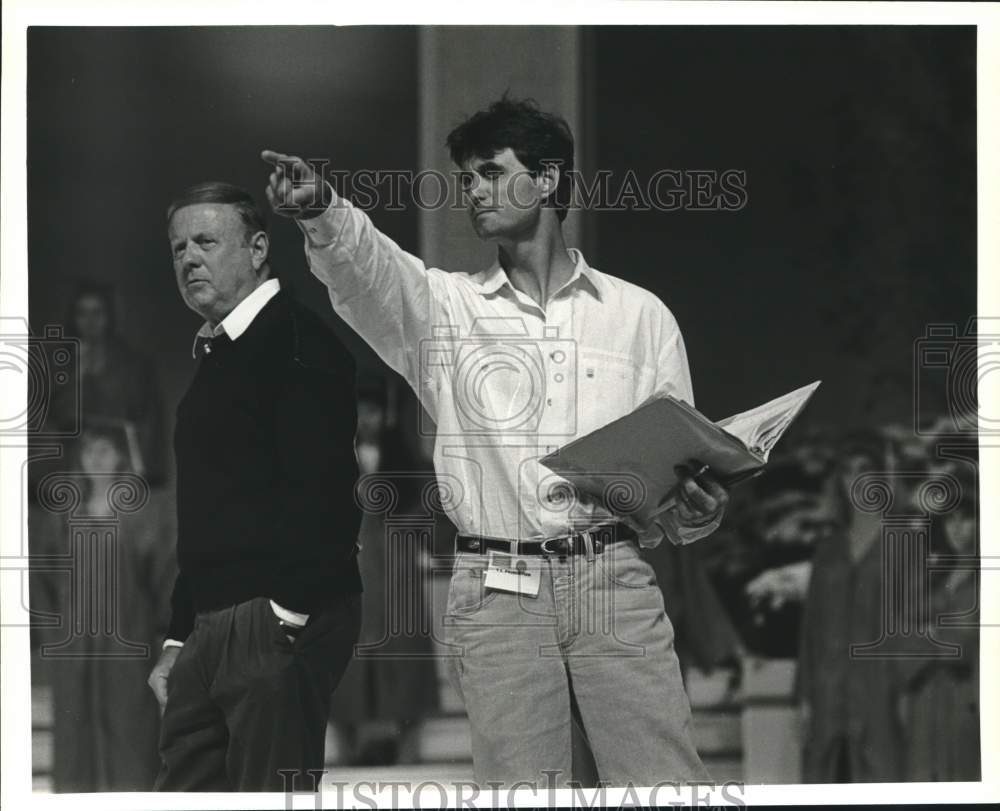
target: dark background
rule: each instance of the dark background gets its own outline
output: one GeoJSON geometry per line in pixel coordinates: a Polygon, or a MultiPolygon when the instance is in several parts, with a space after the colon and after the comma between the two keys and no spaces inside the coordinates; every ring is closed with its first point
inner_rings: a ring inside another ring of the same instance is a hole
{"type": "Polygon", "coordinates": [[[819,378],[825,381],[806,414],[812,419],[850,424],[912,419],[913,343],[931,322],[965,322],[976,310],[976,54],[974,29],[917,27],[607,28],[594,32],[593,96],[597,163],[618,173],[633,168],[641,178],[663,167],[746,170],[748,204],[739,212],[605,213],[595,217],[598,268],[633,280],[659,294],[678,318],[686,340],[697,403],[710,417],[721,418],[819,378]]]}
{"type": "MultiPolygon", "coordinates": [[[[416,30],[396,28],[43,28],[33,27],[28,38],[29,320],[37,334],[43,324],[61,321],[79,276],[116,284],[121,330],[129,343],[157,361],[170,415],[194,372],[189,347],[202,320],[182,303],[174,279],[166,233],[166,206],[173,197],[190,184],[212,179],[227,180],[249,189],[262,200],[269,168],[258,156],[265,146],[308,156],[330,156],[338,169],[414,167],[417,154],[416,30]]],[[[271,256],[285,284],[334,324],[357,355],[374,365],[374,354],[333,314],[323,286],[307,272],[301,233],[290,221],[274,217],[271,256]]],[[[378,212],[379,227],[410,250],[416,250],[417,211],[378,212]]]]}
{"type": "MultiPolygon", "coordinates": [[[[912,408],[913,344],[930,322],[965,322],[976,308],[975,28],[965,27],[602,28],[584,30],[584,124],[578,134],[588,167],[647,177],[661,168],[746,170],[748,205],[738,212],[610,212],[586,215],[588,258],[595,267],[652,289],[670,306],[684,331],[699,407],[714,418],[735,412],[818,378],[825,380],[807,419],[836,424],[909,420],[912,408]]],[[[28,169],[30,318],[34,330],[61,320],[77,276],[115,283],[122,308],[119,321],[126,340],[157,362],[170,414],[193,372],[188,348],[200,320],[183,306],[176,291],[165,236],[164,210],[172,195],[192,182],[227,179],[262,194],[267,171],[257,156],[263,146],[332,159],[337,168],[417,168],[418,122],[417,30],[413,28],[301,28],[67,29],[34,27],[28,34],[28,169]]],[[[281,220],[271,235],[274,261],[302,299],[331,319],[365,366],[377,367],[372,354],[332,316],[323,288],[306,271],[298,229],[281,220]]],[[[372,212],[378,226],[409,250],[417,251],[417,211],[372,212]]]]}

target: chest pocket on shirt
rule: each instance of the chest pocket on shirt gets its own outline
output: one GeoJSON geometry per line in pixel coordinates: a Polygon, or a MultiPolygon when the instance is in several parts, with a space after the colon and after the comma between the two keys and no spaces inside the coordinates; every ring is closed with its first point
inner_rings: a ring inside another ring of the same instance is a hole
{"type": "Polygon", "coordinates": [[[578,388],[578,435],[582,436],[632,411],[645,397],[642,391],[644,380],[643,370],[628,356],[599,350],[583,349],[579,353],[577,374],[578,388]]]}

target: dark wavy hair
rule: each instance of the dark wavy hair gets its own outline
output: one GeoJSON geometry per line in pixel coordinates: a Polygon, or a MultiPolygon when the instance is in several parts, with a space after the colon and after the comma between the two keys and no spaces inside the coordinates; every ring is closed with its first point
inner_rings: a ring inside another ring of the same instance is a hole
{"type": "Polygon", "coordinates": [[[555,192],[549,199],[548,205],[556,209],[560,222],[566,218],[572,195],[572,174],[574,167],[574,141],[572,133],[565,119],[554,114],[541,111],[533,99],[513,100],[506,92],[501,99],[473,115],[453,129],[447,137],[446,142],[452,160],[458,167],[473,157],[487,159],[509,147],[521,163],[536,175],[547,166],[554,165],[559,169],[559,181],[555,192]]]}

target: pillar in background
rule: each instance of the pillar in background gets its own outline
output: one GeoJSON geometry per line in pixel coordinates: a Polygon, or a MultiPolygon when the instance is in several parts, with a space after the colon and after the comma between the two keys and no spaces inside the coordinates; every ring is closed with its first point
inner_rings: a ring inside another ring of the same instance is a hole
{"type": "MultiPolygon", "coordinates": [[[[429,26],[420,30],[418,49],[420,124],[419,168],[440,171],[450,178],[453,168],[444,144],[448,132],[466,117],[499,98],[508,89],[513,97],[533,97],[544,110],[555,112],[567,120],[576,138],[576,166],[581,169],[583,60],[581,56],[581,30],[575,27],[469,26],[429,26]]],[[[480,242],[472,230],[465,213],[448,205],[432,210],[422,210],[419,215],[420,255],[429,266],[474,272],[489,266],[495,255],[495,247],[480,242]]],[[[571,212],[564,225],[568,246],[581,247],[581,212],[571,212]]],[[[432,199],[436,193],[429,185],[425,196],[432,199]]]]}

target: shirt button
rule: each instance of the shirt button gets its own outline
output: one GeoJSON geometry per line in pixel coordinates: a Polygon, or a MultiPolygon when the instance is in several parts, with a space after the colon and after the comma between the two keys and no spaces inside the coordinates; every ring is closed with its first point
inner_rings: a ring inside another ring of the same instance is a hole
{"type": "Polygon", "coordinates": [[[560,373],[556,373],[554,377],[555,382],[559,383],[563,382],[564,378],[564,376],[560,373]]]}
{"type": "Polygon", "coordinates": [[[562,363],[565,359],[565,353],[560,350],[554,350],[550,355],[551,360],[557,363],[562,363]]]}
{"type": "Polygon", "coordinates": [[[554,403],[553,402],[552,398],[547,398],[546,402],[548,406],[550,406],[554,403]]]}

